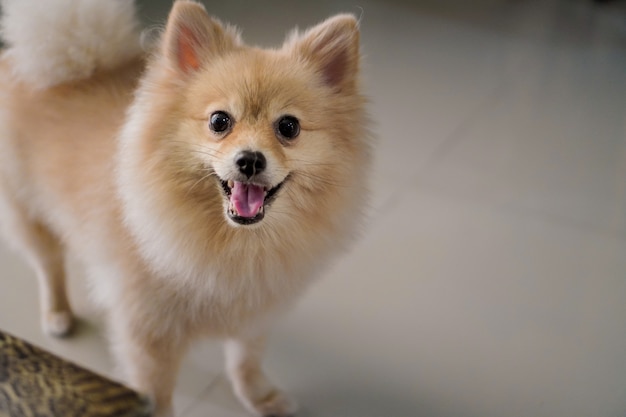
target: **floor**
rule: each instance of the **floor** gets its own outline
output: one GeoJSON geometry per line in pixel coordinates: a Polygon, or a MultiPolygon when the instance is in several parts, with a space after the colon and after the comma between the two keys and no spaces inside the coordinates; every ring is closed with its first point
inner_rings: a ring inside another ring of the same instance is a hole
{"type": "MultiPolygon", "coordinates": [[[[600,5],[584,0],[454,0],[406,1],[344,0],[248,2],[233,1],[208,4],[211,13],[241,26],[247,39],[262,45],[279,44],[286,30],[296,25],[305,27],[341,10],[361,15],[365,83],[380,138],[375,169],[371,220],[365,237],[305,297],[275,331],[266,365],[272,375],[298,398],[303,410],[300,416],[321,417],[623,417],[626,409],[626,4],[620,0],[600,5]]],[[[0,326],[74,361],[113,377],[100,317],[85,298],[81,277],[72,275],[73,301],[82,319],[79,335],[69,340],[50,340],[39,332],[34,275],[24,264],[2,246],[0,250],[0,326]]],[[[245,417],[223,377],[221,351],[215,344],[199,344],[185,362],[174,402],[179,417],[245,417]]],[[[156,24],[165,16],[168,1],[144,1],[141,14],[147,24],[156,24]]]]}

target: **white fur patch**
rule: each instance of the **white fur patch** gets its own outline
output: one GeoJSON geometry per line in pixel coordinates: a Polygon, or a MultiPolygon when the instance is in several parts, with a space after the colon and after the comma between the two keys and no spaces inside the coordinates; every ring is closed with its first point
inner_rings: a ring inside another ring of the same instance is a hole
{"type": "Polygon", "coordinates": [[[2,0],[1,34],[3,39],[8,45],[7,53],[12,62],[15,77],[38,88],[49,87],[69,81],[87,78],[97,69],[111,69],[125,62],[140,52],[138,26],[135,16],[135,8],[132,0],[2,0]]]}

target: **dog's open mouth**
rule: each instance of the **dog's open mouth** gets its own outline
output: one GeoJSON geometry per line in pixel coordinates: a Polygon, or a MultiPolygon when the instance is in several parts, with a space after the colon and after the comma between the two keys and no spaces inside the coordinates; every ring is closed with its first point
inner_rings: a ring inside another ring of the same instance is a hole
{"type": "Polygon", "coordinates": [[[264,218],[266,209],[276,197],[276,195],[284,183],[284,181],[272,188],[269,188],[262,185],[229,180],[230,181],[224,181],[220,179],[221,186],[229,202],[227,210],[227,214],[230,219],[239,224],[248,225],[256,223],[260,221],[264,218]]]}

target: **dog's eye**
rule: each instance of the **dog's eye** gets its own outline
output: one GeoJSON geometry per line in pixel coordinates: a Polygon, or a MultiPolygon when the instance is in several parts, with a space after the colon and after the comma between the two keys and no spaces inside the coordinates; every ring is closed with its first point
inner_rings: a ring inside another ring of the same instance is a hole
{"type": "Polygon", "coordinates": [[[276,131],[280,137],[287,140],[291,140],[295,138],[299,135],[300,131],[300,125],[298,119],[292,116],[282,116],[278,121],[276,125],[276,131]]]}
{"type": "Polygon", "coordinates": [[[222,133],[230,129],[232,125],[232,120],[230,116],[226,113],[222,111],[217,111],[211,114],[209,122],[209,126],[211,130],[217,133],[222,133]]]}

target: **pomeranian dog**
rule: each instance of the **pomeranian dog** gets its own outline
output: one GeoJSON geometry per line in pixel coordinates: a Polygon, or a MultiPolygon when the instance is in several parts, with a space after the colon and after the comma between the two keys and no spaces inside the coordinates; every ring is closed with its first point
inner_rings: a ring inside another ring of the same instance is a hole
{"type": "Polygon", "coordinates": [[[2,35],[6,46],[0,58],[0,216],[3,233],[33,267],[39,280],[43,331],[53,335],[66,335],[72,327],[72,311],[65,290],[64,257],[70,252],[84,263],[94,298],[105,308],[112,349],[128,384],[154,400],[156,416],[172,415],[171,399],[181,358],[193,340],[206,335],[225,342],[226,369],[236,395],[247,409],[258,416],[291,416],[297,411],[294,402],[266,378],[260,362],[271,322],[284,311],[330,260],[348,246],[360,225],[367,195],[367,179],[370,169],[370,135],[358,78],[360,58],[358,21],[351,15],[337,15],[306,31],[292,33],[279,49],[262,49],[245,45],[236,29],[210,17],[200,3],[176,0],[161,35],[149,47],[142,47],[133,4],[128,0],[3,0],[2,35]]]}

